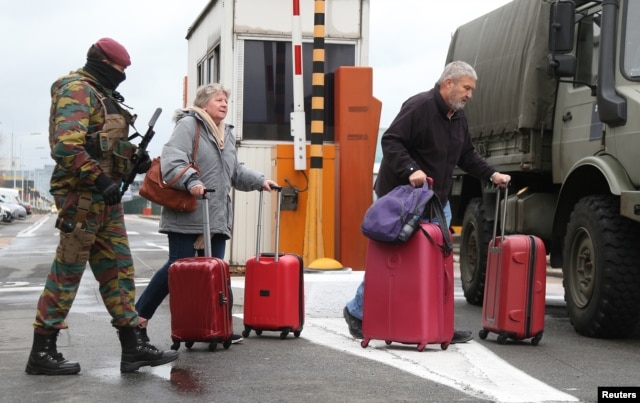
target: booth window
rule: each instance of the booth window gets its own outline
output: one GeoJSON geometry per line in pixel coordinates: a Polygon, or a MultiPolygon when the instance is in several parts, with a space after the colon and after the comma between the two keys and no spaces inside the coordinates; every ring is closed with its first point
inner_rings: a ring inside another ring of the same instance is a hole
{"type": "Polygon", "coordinates": [[[220,59],[219,54],[220,50],[220,46],[218,45],[207,53],[203,59],[197,64],[197,85],[200,86],[212,83],[216,83],[219,82],[220,76],[220,59]]]}
{"type": "MultiPolygon", "coordinates": [[[[290,129],[290,114],[293,110],[293,80],[291,42],[244,40],[244,47],[243,137],[246,140],[265,140],[292,141],[290,129]]],[[[324,116],[325,136],[324,141],[333,141],[333,73],[340,66],[355,66],[355,44],[343,44],[325,43],[325,61],[324,65],[325,79],[324,88],[325,110],[324,116]]],[[[310,132],[312,88],[313,54],[313,43],[303,43],[303,60],[304,106],[307,129],[307,139],[310,132]]]]}

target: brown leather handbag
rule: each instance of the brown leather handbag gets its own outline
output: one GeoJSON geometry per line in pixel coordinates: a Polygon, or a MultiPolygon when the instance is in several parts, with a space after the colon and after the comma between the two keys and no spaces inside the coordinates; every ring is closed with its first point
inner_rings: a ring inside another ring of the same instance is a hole
{"type": "Polygon", "coordinates": [[[160,167],[160,157],[154,158],[139,190],[139,194],[146,199],[167,208],[182,212],[191,212],[196,210],[197,206],[197,201],[196,197],[187,191],[178,189],[172,187],[176,182],[191,166],[199,172],[199,170],[195,163],[200,135],[200,124],[198,124],[195,139],[193,154],[193,159],[171,182],[167,183],[163,181],[160,167]]]}

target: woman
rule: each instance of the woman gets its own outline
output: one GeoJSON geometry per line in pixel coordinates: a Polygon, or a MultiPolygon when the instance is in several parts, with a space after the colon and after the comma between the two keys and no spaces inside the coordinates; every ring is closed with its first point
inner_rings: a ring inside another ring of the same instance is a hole
{"type": "MultiPolygon", "coordinates": [[[[246,167],[238,162],[235,144],[236,139],[232,132],[233,126],[224,123],[228,108],[229,91],[220,84],[208,84],[197,89],[193,107],[178,110],[174,118],[176,124],[173,134],[163,148],[161,156],[161,171],[165,182],[169,183],[194,159],[198,170],[190,167],[172,186],[187,190],[193,195],[198,196],[203,195],[205,189],[214,189],[216,192],[208,193],[212,257],[224,258],[226,242],[231,236],[233,216],[231,200],[229,195],[232,187],[241,191],[262,190],[271,191],[271,186],[278,185],[260,173],[246,167]],[[196,134],[200,134],[196,156],[193,155],[196,134]]],[[[136,309],[142,321],[141,332],[146,339],[146,326],[160,304],[169,293],[168,282],[168,268],[177,259],[194,256],[198,250],[202,255],[203,209],[204,203],[198,203],[198,208],[192,212],[181,212],[166,208],[162,209],[159,232],[168,234],[169,257],[165,265],[156,272],[136,304],[136,309]]],[[[233,335],[233,341],[241,341],[241,336],[233,335]]]]}

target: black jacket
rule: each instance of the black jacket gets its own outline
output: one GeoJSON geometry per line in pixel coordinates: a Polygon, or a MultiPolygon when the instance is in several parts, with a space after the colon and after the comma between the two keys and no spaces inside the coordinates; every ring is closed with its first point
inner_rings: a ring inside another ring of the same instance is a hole
{"type": "Polygon", "coordinates": [[[409,183],[409,176],[415,171],[421,169],[434,180],[434,191],[444,205],[448,199],[452,184],[452,174],[456,165],[468,173],[480,179],[488,180],[496,170],[476,151],[472,144],[464,111],[460,110],[453,114],[450,120],[447,116],[449,109],[439,92],[439,87],[437,84],[432,90],[415,95],[404,102],[399,113],[383,135],[381,141],[383,155],[375,185],[375,191],[378,198],[397,186],[409,183]]]}

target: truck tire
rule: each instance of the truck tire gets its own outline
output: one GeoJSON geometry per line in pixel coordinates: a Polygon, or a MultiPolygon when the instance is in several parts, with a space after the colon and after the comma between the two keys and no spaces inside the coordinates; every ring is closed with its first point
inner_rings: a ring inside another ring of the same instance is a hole
{"type": "Polygon", "coordinates": [[[610,195],[591,195],[579,200],[570,217],[564,242],[563,283],[568,312],[571,322],[578,333],[588,337],[611,338],[625,337],[632,332],[640,316],[640,241],[640,225],[620,215],[620,201],[618,197],[610,195]]]}
{"type": "Polygon", "coordinates": [[[460,261],[461,282],[465,298],[469,304],[479,306],[483,304],[484,287],[488,246],[492,236],[493,227],[491,221],[486,220],[482,198],[474,198],[469,203],[465,211],[461,236],[459,257],[460,261]]]}

